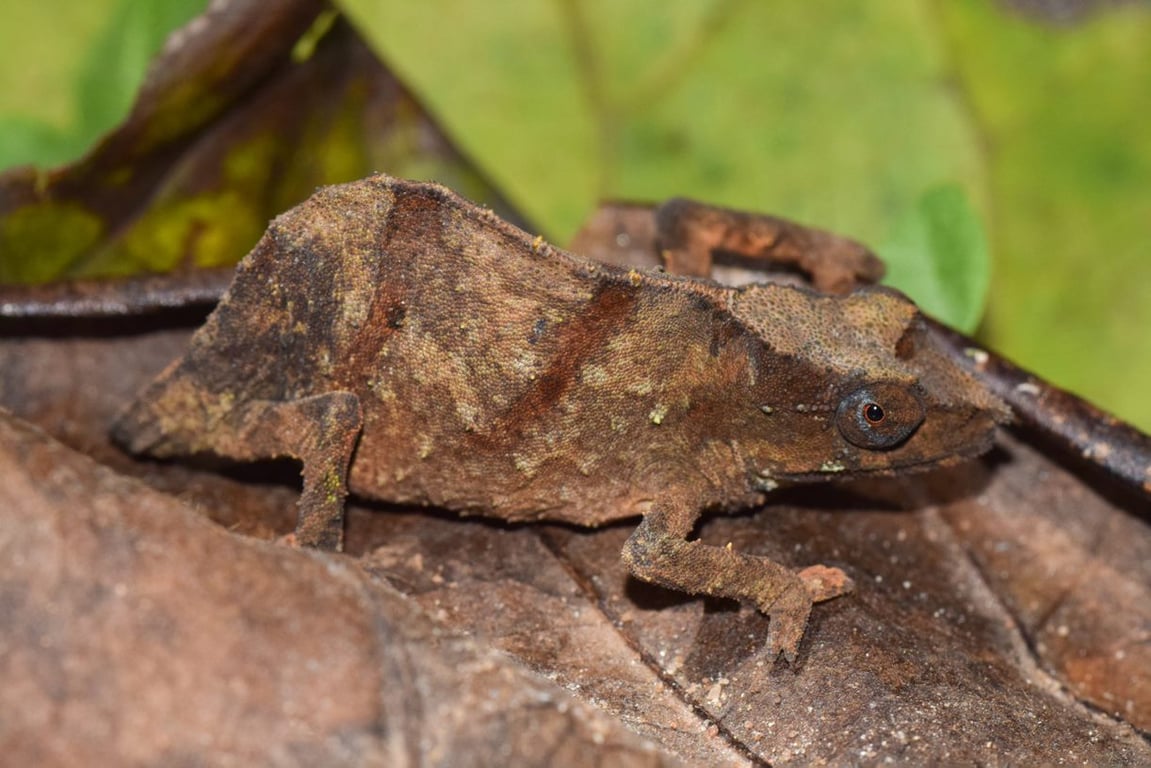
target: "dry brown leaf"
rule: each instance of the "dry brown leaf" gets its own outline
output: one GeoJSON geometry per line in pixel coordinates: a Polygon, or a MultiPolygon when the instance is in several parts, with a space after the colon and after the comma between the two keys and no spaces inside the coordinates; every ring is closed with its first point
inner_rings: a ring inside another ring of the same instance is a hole
{"type": "Polygon", "coordinates": [[[678,762],[606,716],[452,627],[430,620],[413,601],[365,573],[352,559],[293,549],[230,535],[177,501],[96,464],[7,413],[0,412],[0,600],[3,611],[0,663],[0,752],[11,765],[415,765],[603,765],[655,766],[678,762]]]}

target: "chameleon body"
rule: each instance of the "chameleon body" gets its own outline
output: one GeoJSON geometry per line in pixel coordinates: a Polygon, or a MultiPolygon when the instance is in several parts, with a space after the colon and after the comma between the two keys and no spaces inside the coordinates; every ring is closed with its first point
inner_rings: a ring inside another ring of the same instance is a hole
{"type": "Polygon", "coordinates": [[[708,280],[603,265],[549,246],[439,186],[379,177],[325,189],[276,220],[240,266],[226,295],[181,357],[144,391],[114,425],[115,438],[132,451],[167,457],[209,452],[240,461],[290,456],[302,461],[304,482],[296,537],[299,544],[339,549],[345,495],[440,507],[513,521],[546,520],[593,526],[629,517],[644,518],[623,552],[636,576],[678,589],[749,600],[772,617],[769,653],[794,658],[812,602],[847,592],[852,583],[839,569],[816,566],[796,573],[767,559],[687,540],[702,510],[743,508],[763,502],[767,491],[791,482],[925,467],[975,455],[989,447],[1005,408],[936,348],[913,304],[891,291],[871,288],[836,297],[776,284],[729,288],[708,280]]]}

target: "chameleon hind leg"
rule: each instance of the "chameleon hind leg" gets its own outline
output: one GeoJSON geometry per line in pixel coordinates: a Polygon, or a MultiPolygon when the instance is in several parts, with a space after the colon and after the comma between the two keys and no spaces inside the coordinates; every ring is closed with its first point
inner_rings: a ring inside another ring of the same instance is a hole
{"type": "Polygon", "coordinates": [[[337,551],[342,550],[344,514],[348,473],[363,421],[358,397],[348,392],[333,392],[285,402],[253,401],[237,409],[227,421],[230,428],[214,431],[212,451],[238,460],[289,457],[302,462],[303,490],[297,506],[298,516],[294,542],[301,546],[337,551]]]}
{"type": "Polygon", "coordinates": [[[165,457],[209,453],[240,462],[290,457],[302,463],[303,491],[298,504],[298,519],[294,537],[298,545],[337,551],[342,548],[344,507],[348,473],[363,421],[359,399],[351,392],[332,392],[290,400],[251,400],[231,408],[221,407],[218,398],[211,401],[193,387],[181,386],[179,381],[159,389],[160,397],[139,400],[118,421],[113,431],[116,440],[133,452],[165,457]],[[224,412],[213,411],[212,404],[224,412]]]}

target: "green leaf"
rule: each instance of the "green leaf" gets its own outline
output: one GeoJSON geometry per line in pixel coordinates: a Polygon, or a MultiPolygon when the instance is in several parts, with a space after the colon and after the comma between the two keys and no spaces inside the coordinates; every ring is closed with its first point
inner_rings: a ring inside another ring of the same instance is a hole
{"type": "Polygon", "coordinates": [[[84,149],[85,143],[76,140],[70,133],[63,132],[53,126],[41,121],[13,116],[0,119],[0,169],[27,164],[31,162],[41,165],[53,165],[61,163],[73,157],[84,149]]]}
{"type": "Polygon", "coordinates": [[[69,131],[73,122],[73,98],[84,56],[95,37],[108,21],[110,9],[121,0],[37,0],[33,2],[0,2],[0,118],[44,125],[60,132],[69,131]]]}
{"type": "Polygon", "coordinates": [[[1151,431],[1151,261],[1151,87],[1151,4],[1120,5],[1080,25],[1053,28],[1005,13],[991,0],[938,4],[956,65],[956,84],[990,148],[987,188],[993,215],[992,247],[997,259],[985,327],[986,343],[1060,386],[1069,388],[1151,431]]]}
{"type": "Polygon", "coordinates": [[[911,207],[925,189],[944,178],[980,190],[981,173],[978,142],[946,80],[945,60],[933,37],[934,14],[927,4],[913,0],[885,2],[776,3],[675,0],[654,7],[644,0],[577,0],[474,3],[463,0],[342,0],[340,4],[372,45],[426,101],[456,139],[551,238],[566,240],[600,198],[659,200],[677,194],[788,216],[874,242],[889,231],[892,218],[911,207]]]}
{"type": "Polygon", "coordinates": [[[912,210],[896,223],[891,237],[877,250],[888,266],[887,281],[913,298],[923,310],[940,320],[968,333],[975,331],[983,311],[990,281],[990,264],[987,239],[981,220],[962,188],[954,184],[936,186],[924,193],[912,210]]]}
{"type": "Polygon", "coordinates": [[[0,89],[0,170],[25,163],[47,168],[76,158],[127,115],[150,61],[172,30],[189,21],[206,6],[208,0],[116,0],[113,6],[106,0],[93,5],[75,0],[44,0],[38,3],[8,3],[0,11],[0,72],[9,75],[0,89]]]}

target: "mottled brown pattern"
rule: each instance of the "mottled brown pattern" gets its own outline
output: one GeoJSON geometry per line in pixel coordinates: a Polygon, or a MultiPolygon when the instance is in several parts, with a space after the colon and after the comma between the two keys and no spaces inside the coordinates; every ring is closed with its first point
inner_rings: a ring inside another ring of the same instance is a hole
{"type": "MultiPolygon", "coordinates": [[[[118,421],[114,435],[129,449],[167,457],[206,451],[239,460],[289,455],[303,462],[304,486],[297,537],[302,544],[339,548],[346,491],[383,500],[433,505],[511,520],[540,519],[590,525],[643,514],[644,520],[624,550],[635,575],[676,589],[749,600],[773,618],[768,654],[794,656],[812,604],[852,589],[841,570],[816,566],[794,573],[771,561],[687,540],[702,509],[747,507],[782,483],[933,466],[986,450],[1006,409],[930,343],[896,346],[921,321],[913,305],[893,292],[875,288],[836,298],[784,286],[725,287],[707,280],[606,266],[559,251],[438,186],[380,177],[326,189],[278,219],[238,269],[235,282],[180,361],[167,370],[118,421]],[[906,440],[869,443],[867,422],[845,434],[841,403],[869,404],[859,390],[900,393],[888,406],[914,402],[926,418],[906,440]]],[[[802,259],[828,274],[859,261],[860,251],[838,241],[787,222],[790,241],[810,244],[802,259]]]]}
{"type": "MultiPolygon", "coordinates": [[[[521,433],[524,425],[547,416],[557,405],[570,387],[577,382],[581,370],[595,352],[601,349],[635,308],[637,291],[633,288],[609,283],[600,287],[580,314],[559,328],[556,341],[558,352],[548,363],[531,388],[510,407],[505,428],[513,434],[521,433]]],[[[529,344],[535,344],[546,333],[547,321],[542,318],[533,328],[528,340],[529,344]]]]}

